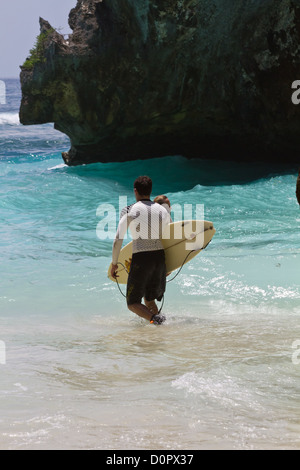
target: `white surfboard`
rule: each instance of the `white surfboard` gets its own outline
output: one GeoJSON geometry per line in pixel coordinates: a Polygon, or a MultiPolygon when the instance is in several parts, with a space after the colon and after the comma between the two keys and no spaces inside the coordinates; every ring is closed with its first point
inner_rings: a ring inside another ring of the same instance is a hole
{"type": "MultiPolygon", "coordinates": [[[[164,231],[162,241],[165,252],[166,268],[168,274],[179,268],[183,265],[190,261],[202,251],[210,242],[216,232],[212,222],[196,220],[188,220],[169,224],[164,231]]],[[[132,241],[121,250],[118,261],[118,284],[127,284],[128,276],[130,269],[132,254],[132,241]]],[[[110,264],[108,271],[108,278],[116,283],[116,279],[111,276],[111,270],[112,264],[110,264]]]]}

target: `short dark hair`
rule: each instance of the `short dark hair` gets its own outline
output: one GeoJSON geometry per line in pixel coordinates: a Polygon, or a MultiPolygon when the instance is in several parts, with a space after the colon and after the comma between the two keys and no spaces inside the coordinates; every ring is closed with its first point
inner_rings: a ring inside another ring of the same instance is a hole
{"type": "Polygon", "coordinates": [[[140,195],[145,196],[150,196],[152,191],[152,181],[150,177],[146,176],[141,176],[137,178],[134,183],[134,187],[140,195]]]}

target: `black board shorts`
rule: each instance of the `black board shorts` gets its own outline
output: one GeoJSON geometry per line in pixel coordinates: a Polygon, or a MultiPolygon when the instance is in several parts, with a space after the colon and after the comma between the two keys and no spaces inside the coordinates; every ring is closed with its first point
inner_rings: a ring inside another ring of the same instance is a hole
{"type": "Polygon", "coordinates": [[[144,297],[147,301],[157,300],[160,301],[164,294],[166,287],[166,274],[165,255],[164,250],[141,252],[133,254],[127,285],[127,293],[126,297],[128,306],[137,303],[141,303],[144,297]]]}

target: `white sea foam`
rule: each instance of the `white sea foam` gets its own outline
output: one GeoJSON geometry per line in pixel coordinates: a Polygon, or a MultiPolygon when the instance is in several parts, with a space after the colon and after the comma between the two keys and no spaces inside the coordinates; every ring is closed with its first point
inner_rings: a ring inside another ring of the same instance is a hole
{"type": "Polygon", "coordinates": [[[48,168],[48,172],[49,171],[55,170],[67,167],[67,165],[63,163],[59,164],[53,167],[48,168]]]}
{"type": "Polygon", "coordinates": [[[0,113],[0,125],[9,125],[13,126],[16,125],[20,125],[19,114],[17,113],[0,113]]]}

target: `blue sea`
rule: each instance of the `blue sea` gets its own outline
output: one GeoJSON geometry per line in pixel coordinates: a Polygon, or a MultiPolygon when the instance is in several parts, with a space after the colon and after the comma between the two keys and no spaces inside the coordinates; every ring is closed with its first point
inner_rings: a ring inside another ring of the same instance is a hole
{"type": "Polygon", "coordinates": [[[25,127],[20,125],[18,116],[21,94],[18,80],[6,80],[6,104],[0,104],[0,272],[0,449],[153,449],[300,449],[300,210],[295,195],[297,166],[259,163],[233,162],[185,159],[180,155],[153,160],[66,167],[60,153],[70,148],[69,138],[54,129],[52,124],[25,127]],[[216,234],[207,249],[187,264],[173,281],[168,283],[163,309],[168,321],[162,326],[156,328],[130,313],[116,284],[109,281],[107,271],[111,260],[112,238],[98,239],[99,205],[109,204],[119,210],[119,197],[134,203],[132,188],[134,179],[141,174],[148,174],[154,181],[153,196],[166,193],[173,204],[204,205],[204,218],[214,223],[216,234]]]}

